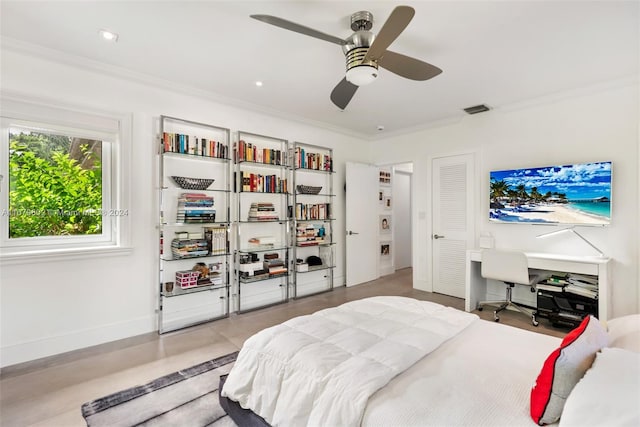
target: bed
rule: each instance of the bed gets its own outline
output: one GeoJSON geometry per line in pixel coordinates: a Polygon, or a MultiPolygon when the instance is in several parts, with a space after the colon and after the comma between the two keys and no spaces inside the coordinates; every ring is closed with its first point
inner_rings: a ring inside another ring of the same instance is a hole
{"type": "MultiPolygon", "coordinates": [[[[402,297],[374,297],[348,303],[307,316],[301,316],[260,332],[246,341],[229,376],[222,379],[220,396],[221,404],[238,425],[287,426],[309,425],[414,426],[436,425],[457,426],[526,426],[563,423],[567,425],[594,425],[594,414],[585,423],[585,407],[593,407],[590,385],[576,387],[583,377],[599,385],[602,376],[584,375],[591,366],[622,383],[621,394],[627,398],[611,397],[603,407],[608,425],[640,425],[640,417],[635,398],[640,398],[640,354],[627,349],[601,351],[609,342],[609,334],[596,318],[586,319],[581,326],[562,339],[478,319],[475,315],[429,302],[402,297]],[[608,371],[618,369],[623,362],[630,365],[623,375],[610,375],[608,371]]],[[[628,330],[640,322],[638,318],[623,322],[628,330]]],[[[626,331],[623,335],[626,341],[636,342],[626,331]]]]}

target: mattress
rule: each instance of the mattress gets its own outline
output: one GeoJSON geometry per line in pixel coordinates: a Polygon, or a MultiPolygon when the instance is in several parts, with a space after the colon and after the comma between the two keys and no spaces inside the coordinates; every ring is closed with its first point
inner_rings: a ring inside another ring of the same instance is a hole
{"type": "MultiPolygon", "coordinates": [[[[531,388],[546,358],[560,343],[561,339],[488,321],[478,320],[393,379],[369,398],[362,420],[361,426],[536,426],[529,414],[529,402],[531,388]]],[[[225,401],[225,405],[232,405],[236,410],[232,418],[240,425],[269,425],[249,411],[243,410],[234,402],[225,401]]]]}
{"type": "Polygon", "coordinates": [[[529,414],[529,402],[531,388],[546,358],[560,343],[561,339],[492,322],[481,320],[474,323],[391,381],[369,399],[362,422],[362,426],[423,426],[427,425],[468,426],[536,426],[529,414]]]}

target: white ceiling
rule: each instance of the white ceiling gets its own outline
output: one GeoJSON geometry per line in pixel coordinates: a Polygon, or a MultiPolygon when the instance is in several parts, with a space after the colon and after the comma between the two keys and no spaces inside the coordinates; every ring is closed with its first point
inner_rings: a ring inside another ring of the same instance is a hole
{"type": "Polygon", "coordinates": [[[26,49],[52,55],[66,62],[80,63],[109,72],[199,93],[222,102],[314,123],[367,138],[396,133],[462,117],[464,107],[485,103],[493,108],[639,76],[639,3],[635,1],[408,1],[216,1],[0,1],[2,49],[26,49]],[[360,9],[374,13],[374,32],[378,31],[395,5],[407,4],[416,8],[415,18],[389,49],[432,63],[443,70],[443,74],[424,82],[409,81],[383,69],[375,83],[360,88],[343,113],[328,99],[331,91],[344,75],[344,57],[340,46],[279,28],[249,18],[250,14],[272,14],[344,39],[351,34],[349,16],[360,9]],[[98,31],[102,27],[120,34],[117,44],[100,41],[98,31]],[[265,82],[263,87],[255,87],[256,79],[265,82]],[[376,129],[379,125],[386,127],[383,134],[376,129]]]}

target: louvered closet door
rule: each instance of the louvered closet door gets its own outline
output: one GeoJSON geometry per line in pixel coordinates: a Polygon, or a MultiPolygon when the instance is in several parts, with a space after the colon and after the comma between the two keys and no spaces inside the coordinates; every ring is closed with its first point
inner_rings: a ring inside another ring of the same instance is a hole
{"type": "Polygon", "coordinates": [[[473,207],[473,154],[434,158],[432,163],[433,183],[432,237],[433,271],[433,291],[461,298],[465,296],[465,272],[466,250],[472,247],[473,241],[473,223],[472,219],[473,207]]]}

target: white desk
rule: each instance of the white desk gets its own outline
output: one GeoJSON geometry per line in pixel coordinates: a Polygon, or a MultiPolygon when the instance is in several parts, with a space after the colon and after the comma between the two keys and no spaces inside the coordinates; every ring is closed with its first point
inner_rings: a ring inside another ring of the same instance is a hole
{"type": "MultiPolygon", "coordinates": [[[[529,268],[534,269],[593,275],[597,276],[599,282],[598,305],[599,319],[603,321],[607,320],[611,314],[611,285],[610,258],[579,256],[571,256],[541,253],[525,253],[528,259],[529,268]]],[[[487,290],[486,281],[481,275],[481,249],[467,250],[466,259],[465,308],[468,312],[476,309],[479,302],[487,299],[487,290]]]]}

